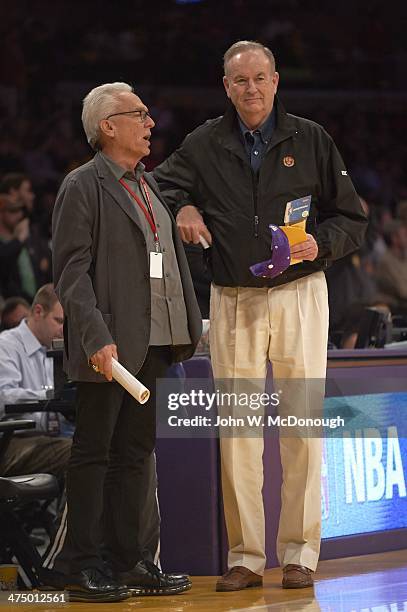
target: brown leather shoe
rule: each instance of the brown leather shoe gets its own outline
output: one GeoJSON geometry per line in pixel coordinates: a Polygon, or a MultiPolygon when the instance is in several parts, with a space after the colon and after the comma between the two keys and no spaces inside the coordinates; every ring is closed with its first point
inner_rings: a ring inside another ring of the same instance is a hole
{"type": "Polygon", "coordinates": [[[313,586],[312,570],[304,566],[295,564],[289,564],[283,568],[283,574],[282,587],[287,589],[300,588],[304,588],[313,586]]]}
{"type": "Polygon", "coordinates": [[[246,588],[255,587],[259,587],[263,585],[263,580],[262,576],[256,574],[242,566],[234,566],[225,573],[222,577],[218,579],[216,586],[216,591],[220,592],[241,590],[246,588]]]}

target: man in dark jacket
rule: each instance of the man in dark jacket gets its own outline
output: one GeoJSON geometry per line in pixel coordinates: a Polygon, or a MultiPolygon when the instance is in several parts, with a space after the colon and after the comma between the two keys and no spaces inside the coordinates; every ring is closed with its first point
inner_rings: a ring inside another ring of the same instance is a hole
{"type": "MultiPolygon", "coordinates": [[[[339,153],[329,135],[316,123],[286,113],[276,95],[279,78],[271,51],[258,43],[239,41],[226,52],[224,60],[224,86],[231,105],[222,117],[208,121],[189,134],[180,148],[153,172],[166,199],[177,215],[177,223],[183,241],[198,243],[202,237],[211,245],[212,273],[210,347],[215,379],[229,379],[229,388],[241,389],[244,381],[264,380],[268,361],[272,361],[274,379],[288,380],[285,404],[279,408],[298,417],[321,412],[327,353],[328,305],[324,272],[329,262],[357,249],[362,241],[366,220],[359,201],[339,153]],[[270,260],[272,243],[270,224],[284,225],[291,201],[308,197],[310,204],[304,240],[291,248],[291,257],[301,261],[273,277],[254,276],[249,268],[256,263],[270,260]],[[293,379],[303,381],[306,394],[301,396],[293,379]],[[316,387],[306,383],[311,379],[323,381],[316,387]]],[[[230,436],[221,437],[222,479],[225,514],[230,547],[228,560],[229,570],[217,583],[217,591],[228,591],[261,585],[265,564],[265,534],[262,496],[263,474],[263,436],[230,436]]],[[[320,488],[321,444],[320,437],[289,434],[280,431],[280,448],[283,471],[282,507],[276,552],[283,570],[283,587],[298,588],[312,585],[319,554],[321,517],[320,488]]]]}
{"type": "Polygon", "coordinates": [[[38,288],[43,285],[49,283],[52,277],[51,270],[51,252],[46,238],[42,235],[41,228],[32,221],[34,198],[31,182],[28,177],[20,173],[10,173],[3,176],[0,182],[1,201],[4,197],[8,203],[5,209],[0,206],[0,285],[0,292],[5,297],[21,296],[31,302],[38,288]]]}
{"type": "Polygon", "coordinates": [[[113,83],[94,88],[84,99],[82,121],[89,143],[97,152],[94,159],[67,175],[59,191],[53,215],[53,260],[56,291],[64,308],[65,369],[70,379],[77,381],[77,419],[67,483],[67,516],[45,561],[45,566],[54,572],[46,577],[56,587],[69,589],[72,601],[113,601],[127,598],[130,589],[133,594],[176,594],[191,587],[188,577],[163,574],[151,561],[144,559],[140,544],[145,498],[144,477],[155,446],[155,379],[164,376],[169,364],[191,357],[201,334],[201,319],[182,244],[173,219],[154,180],[144,175],[144,167],[140,160],[150,152],[150,136],[154,123],[145,105],[126,83],[113,83]],[[150,400],[142,406],[112,379],[112,358],[116,358],[151,391],[150,400]]]}

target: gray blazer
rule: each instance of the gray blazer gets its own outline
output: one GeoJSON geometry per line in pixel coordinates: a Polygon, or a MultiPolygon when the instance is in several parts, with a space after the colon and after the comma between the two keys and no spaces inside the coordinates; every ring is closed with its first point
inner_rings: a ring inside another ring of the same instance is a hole
{"type": "MultiPolygon", "coordinates": [[[[65,312],[64,335],[65,347],[64,368],[69,378],[76,381],[105,382],[104,378],[94,372],[88,364],[89,358],[106,344],[117,343],[119,360],[135,376],[145,360],[149,342],[151,306],[148,253],[137,213],[125,192],[113,176],[100,155],[96,154],[92,160],[68,174],[65,178],[58,193],[53,214],[53,269],[56,291],[65,312]]],[[[145,174],[145,179],[170,214],[173,226],[173,235],[186,305],[189,333],[193,344],[173,346],[173,361],[182,361],[192,356],[201,334],[201,317],[182,243],[174,220],[160,193],[157,185],[151,176],[145,174]]]]}

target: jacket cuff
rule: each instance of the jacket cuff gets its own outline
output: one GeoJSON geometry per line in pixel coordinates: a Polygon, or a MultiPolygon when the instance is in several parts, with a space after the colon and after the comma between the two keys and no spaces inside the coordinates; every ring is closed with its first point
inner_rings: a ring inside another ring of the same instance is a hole
{"type": "Polygon", "coordinates": [[[318,252],[316,260],[329,258],[331,251],[329,241],[317,235],[315,238],[318,248],[318,252]]]}
{"type": "Polygon", "coordinates": [[[88,330],[88,331],[83,339],[82,343],[88,362],[94,354],[105,346],[112,344],[116,344],[111,334],[106,325],[102,325],[95,327],[92,331],[88,330]]]}

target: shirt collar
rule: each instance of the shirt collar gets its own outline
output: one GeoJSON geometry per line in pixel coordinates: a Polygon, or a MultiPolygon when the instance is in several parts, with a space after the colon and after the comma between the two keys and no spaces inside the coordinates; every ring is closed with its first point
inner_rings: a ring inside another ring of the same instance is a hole
{"type": "Polygon", "coordinates": [[[256,128],[256,130],[251,130],[246,126],[242,120],[239,115],[237,115],[240,129],[244,139],[246,139],[246,133],[252,134],[254,132],[259,132],[263,144],[267,144],[271,138],[275,125],[275,109],[273,109],[267,118],[260,127],[256,128]]]}
{"type": "Polygon", "coordinates": [[[18,330],[25,349],[28,356],[32,355],[39,350],[45,351],[45,347],[43,347],[39,341],[29,328],[27,324],[27,320],[23,319],[17,328],[18,330]]]}
{"type": "Polygon", "coordinates": [[[130,180],[139,180],[143,173],[145,168],[144,164],[141,161],[137,164],[134,170],[134,174],[125,169],[118,164],[108,156],[102,152],[100,152],[101,157],[102,157],[115,177],[118,181],[123,178],[130,180]]]}

